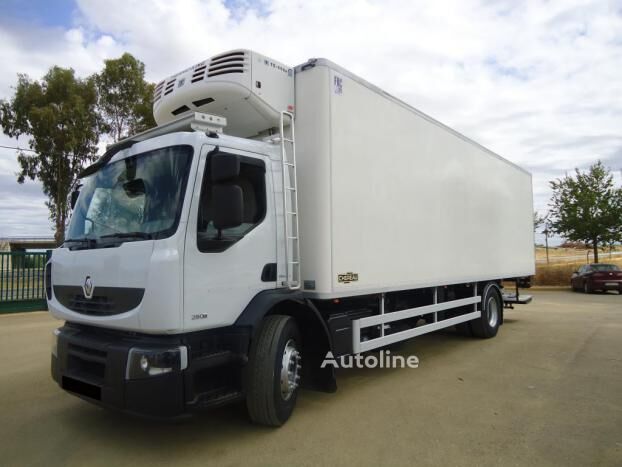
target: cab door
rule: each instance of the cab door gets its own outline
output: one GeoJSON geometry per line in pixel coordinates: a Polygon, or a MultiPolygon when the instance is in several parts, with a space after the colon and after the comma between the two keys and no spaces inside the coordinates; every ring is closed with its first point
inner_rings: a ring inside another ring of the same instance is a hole
{"type": "Polygon", "coordinates": [[[274,200],[269,158],[263,155],[235,149],[205,145],[202,149],[193,194],[184,248],[184,330],[197,330],[225,326],[233,323],[255,295],[264,290],[276,287],[276,233],[274,200]],[[240,226],[218,229],[214,218],[215,208],[214,186],[217,182],[238,186],[242,194],[242,222],[240,226]],[[239,172],[223,181],[214,181],[212,165],[215,156],[227,156],[239,160],[239,172]]]}

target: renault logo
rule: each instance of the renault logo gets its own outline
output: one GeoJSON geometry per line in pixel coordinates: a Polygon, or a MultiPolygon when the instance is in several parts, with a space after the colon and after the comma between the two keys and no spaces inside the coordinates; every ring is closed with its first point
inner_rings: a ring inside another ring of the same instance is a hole
{"type": "Polygon", "coordinates": [[[85,298],[90,299],[92,298],[94,290],[94,287],[93,282],[90,276],[86,276],[85,283],[84,281],[83,287],[83,291],[85,298]]]}

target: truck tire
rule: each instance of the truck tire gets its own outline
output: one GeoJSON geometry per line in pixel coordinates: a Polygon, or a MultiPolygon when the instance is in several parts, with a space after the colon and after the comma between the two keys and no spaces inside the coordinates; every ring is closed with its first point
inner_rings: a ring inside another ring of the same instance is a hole
{"type": "Polygon", "coordinates": [[[251,344],[249,359],[247,366],[246,390],[246,400],[249,416],[253,422],[264,425],[277,427],[286,422],[292,413],[296,403],[301,373],[301,338],[296,322],[292,317],[283,315],[271,315],[264,319],[256,337],[251,344]]]}
{"type": "Polygon", "coordinates": [[[496,336],[501,322],[503,309],[503,301],[498,288],[492,284],[487,284],[484,288],[482,296],[481,311],[481,317],[475,320],[469,322],[472,333],[475,337],[484,338],[491,338],[496,336]]]}

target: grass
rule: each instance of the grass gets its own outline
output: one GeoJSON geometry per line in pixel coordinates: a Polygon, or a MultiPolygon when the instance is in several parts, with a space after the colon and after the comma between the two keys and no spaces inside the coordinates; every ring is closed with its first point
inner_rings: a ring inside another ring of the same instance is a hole
{"type": "MultiPolygon", "coordinates": [[[[592,249],[567,248],[555,247],[549,247],[549,261],[568,260],[573,260],[570,258],[575,257],[574,260],[579,262],[587,258],[589,253],[590,262],[593,258],[593,253],[592,249]]],[[[545,261],[547,256],[546,253],[546,248],[538,246],[535,251],[536,261],[545,261]]],[[[603,249],[599,249],[599,259],[603,262],[608,260],[610,251],[608,247],[603,249]]],[[[618,246],[610,250],[614,253],[622,253],[622,246],[618,246]]]]}
{"type": "MultiPolygon", "coordinates": [[[[544,263],[536,263],[536,274],[534,280],[534,285],[565,286],[569,286],[570,282],[570,278],[573,272],[586,263],[584,259],[583,261],[560,261],[552,262],[548,264],[544,263]]],[[[607,254],[603,254],[599,259],[600,263],[615,264],[622,268],[622,257],[616,256],[610,259],[607,254]]]]}

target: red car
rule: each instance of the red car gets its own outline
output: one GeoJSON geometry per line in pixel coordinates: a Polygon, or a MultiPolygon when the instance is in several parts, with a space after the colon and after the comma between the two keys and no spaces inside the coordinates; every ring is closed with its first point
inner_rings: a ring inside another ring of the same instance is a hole
{"type": "Polygon", "coordinates": [[[608,290],[615,290],[622,295],[622,272],[617,265],[597,263],[598,264],[588,264],[583,266],[577,271],[575,271],[571,277],[570,285],[573,290],[577,291],[581,290],[586,293],[591,293],[597,290],[607,291],[608,290]]]}

